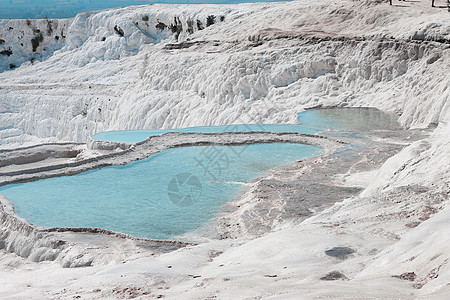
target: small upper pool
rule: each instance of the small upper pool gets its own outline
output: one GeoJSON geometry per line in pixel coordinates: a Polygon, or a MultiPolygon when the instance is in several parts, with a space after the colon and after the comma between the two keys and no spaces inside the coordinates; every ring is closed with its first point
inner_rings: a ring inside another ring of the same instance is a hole
{"type": "Polygon", "coordinates": [[[232,132],[246,132],[255,131],[278,132],[291,132],[308,133],[313,134],[317,132],[317,129],[313,128],[308,128],[304,126],[300,126],[288,124],[238,124],[234,125],[212,126],[203,126],[174,129],[159,129],[137,130],[108,131],[95,134],[91,136],[94,140],[103,141],[107,141],[124,143],[133,144],[144,140],[150,136],[159,135],[168,132],[194,132],[209,133],[232,132]]]}
{"type": "Polygon", "coordinates": [[[158,129],[128,130],[110,131],[98,133],[91,136],[94,140],[126,143],[133,144],[144,140],[150,136],[159,135],[168,132],[242,132],[256,131],[277,132],[295,132],[309,134],[314,134],[326,130],[338,130],[342,135],[342,131],[357,132],[390,129],[398,128],[397,117],[372,108],[323,108],[321,109],[312,109],[299,113],[298,118],[298,124],[242,124],[218,126],[202,126],[177,129],[158,129]]]}

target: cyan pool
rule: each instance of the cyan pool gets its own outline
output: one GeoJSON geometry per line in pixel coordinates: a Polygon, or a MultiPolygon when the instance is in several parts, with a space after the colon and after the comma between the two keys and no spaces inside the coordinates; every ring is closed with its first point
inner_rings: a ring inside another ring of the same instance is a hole
{"type": "Polygon", "coordinates": [[[177,129],[166,129],[134,130],[110,131],[98,133],[92,136],[93,140],[109,141],[125,143],[136,143],[144,140],[150,136],[159,135],[168,132],[206,132],[210,133],[219,132],[244,132],[255,131],[278,132],[293,132],[308,133],[312,134],[317,132],[318,130],[314,128],[309,128],[302,126],[287,124],[237,124],[235,125],[213,126],[204,126],[192,127],[177,129]]]}
{"type": "Polygon", "coordinates": [[[52,178],[26,183],[0,187],[0,192],[14,203],[17,214],[37,225],[52,227],[99,227],[147,238],[170,239],[176,236],[199,228],[220,211],[222,205],[236,196],[244,183],[279,165],[320,154],[322,149],[312,146],[287,143],[279,144],[260,144],[240,146],[204,146],[177,148],[165,150],[147,159],[123,166],[107,167],[72,176],[52,178]]]}
{"type": "Polygon", "coordinates": [[[135,143],[145,140],[148,136],[158,135],[167,132],[236,132],[240,131],[244,132],[253,131],[280,132],[294,132],[310,134],[314,134],[326,130],[340,130],[339,135],[348,135],[341,131],[363,131],[380,130],[398,127],[397,119],[395,116],[387,114],[376,109],[366,108],[327,108],[325,109],[315,109],[309,110],[299,113],[298,118],[298,124],[246,124],[215,126],[204,126],[165,130],[161,129],[135,130],[109,131],[95,134],[91,137],[95,140],[129,143],[135,143]]]}
{"type": "MultiPolygon", "coordinates": [[[[224,203],[232,200],[237,195],[243,184],[261,175],[266,171],[279,165],[320,154],[321,148],[306,145],[286,143],[280,143],[239,146],[204,146],[177,148],[165,150],[145,160],[131,163],[125,166],[108,167],[79,174],[74,176],[53,178],[26,183],[0,187],[0,193],[4,194],[15,204],[16,212],[34,224],[52,227],[98,227],[149,238],[170,239],[176,236],[199,228],[219,212],[224,203]]],[[[331,108],[325,109],[309,110],[299,114],[298,125],[238,125],[199,127],[171,130],[188,132],[263,131],[313,133],[325,130],[334,130],[338,134],[351,135],[355,133],[398,128],[396,117],[375,109],[357,108],[331,108]]],[[[170,130],[138,130],[134,131],[117,131],[101,133],[93,136],[98,139],[132,143],[143,140],[151,135],[164,133],[170,130]]]]}

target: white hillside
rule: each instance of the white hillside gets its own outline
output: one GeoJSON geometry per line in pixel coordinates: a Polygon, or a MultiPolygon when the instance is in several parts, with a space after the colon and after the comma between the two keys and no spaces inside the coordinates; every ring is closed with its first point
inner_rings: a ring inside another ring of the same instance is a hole
{"type": "Polygon", "coordinates": [[[449,41],[449,21],[446,12],[422,7],[433,17],[421,15],[422,8],[413,7],[405,13],[398,8],[370,2],[356,2],[351,10],[339,3],[310,4],[304,1],[296,1],[288,4],[253,4],[232,6],[179,6],[174,10],[172,6],[152,5],[78,15],[71,23],[63,46],[44,62],[28,63],[13,71],[0,73],[3,111],[9,113],[0,115],[4,129],[2,143],[32,140],[31,136],[84,142],[89,135],[101,131],[115,129],[164,128],[244,122],[294,122],[296,113],[304,107],[318,104],[372,106],[400,113],[403,125],[424,127],[443,119],[447,110],[444,104],[448,96],[448,79],[441,75],[447,67],[446,43],[421,42],[425,40],[449,41]],[[208,16],[215,16],[215,24],[200,31],[199,25],[206,27],[208,16]],[[179,40],[187,43],[173,46],[179,40]],[[420,104],[429,108],[421,111],[420,104]],[[398,24],[399,16],[405,21],[398,24]]]}
{"type": "MultiPolygon", "coordinates": [[[[448,280],[450,276],[448,223],[450,212],[450,16],[443,1],[435,0],[443,8],[430,8],[430,1],[401,2],[359,1],[298,0],[294,2],[229,5],[148,5],[81,14],[70,20],[51,20],[67,33],[62,40],[46,34],[34,54],[30,40],[35,26],[45,33],[46,19],[27,25],[26,20],[0,21],[0,51],[10,49],[13,53],[0,56],[0,149],[51,141],[86,142],[91,134],[108,130],[166,128],[237,123],[295,123],[298,111],[316,106],[374,107],[397,114],[402,126],[408,129],[429,129],[430,136],[407,145],[403,150],[369,173],[349,174],[355,177],[370,176],[364,191],[360,195],[337,204],[298,224],[282,223],[274,231],[254,239],[214,240],[162,255],[143,257],[137,255],[122,263],[123,256],[118,248],[108,254],[117,260],[80,270],[63,269],[54,262],[29,263],[8,254],[1,258],[0,277],[7,278],[1,287],[0,296],[70,298],[78,296],[112,298],[121,296],[125,288],[136,288],[136,294],[145,297],[148,288],[153,296],[201,298],[262,298],[415,299],[447,299],[450,295],[448,280]],[[323,251],[334,246],[352,246],[357,250],[350,260],[331,259],[323,251]],[[333,270],[345,274],[345,280],[329,281],[319,279],[333,270]],[[18,294],[18,287],[29,283],[30,289],[18,294]],[[9,70],[9,63],[17,64],[17,69],[9,70]],[[4,31],[12,23],[15,30],[4,31]],[[29,62],[29,56],[36,56],[34,63],[29,62]],[[15,268],[13,276],[6,268],[15,268]],[[48,282],[39,281],[44,275],[48,282]]],[[[250,191],[241,201],[253,198],[250,191]]]]}
{"type": "Polygon", "coordinates": [[[14,69],[24,63],[30,63],[37,60],[43,60],[49,57],[57,50],[61,48],[64,44],[68,28],[73,20],[52,20],[48,19],[36,20],[26,20],[11,19],[7,20],[0,20],[0,71],[14,69]]]}

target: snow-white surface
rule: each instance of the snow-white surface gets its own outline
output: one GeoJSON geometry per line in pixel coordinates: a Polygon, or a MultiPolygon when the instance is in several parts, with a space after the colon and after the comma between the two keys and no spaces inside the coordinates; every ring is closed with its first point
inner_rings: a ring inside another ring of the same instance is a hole
{"type": "MultiPolygon", "coordinates": [[[[400,120],[406,126],[424,127],[444,119],[448,111],[448,79],[443,75],[448,67],[447,44],[417,42],[423,39],[450,39],[448,12],[425,7],[421,2],[410,8],[391,7],[370,2],[332,3],[322,0],[312,4],[308,1],[262,4],[180,6],[152,5],[78,15],[70,24],[63,47],[44,62],[28,63],[13,71],[6,71],[0,74],[1,101],[2,145],[15,142],[34,141],[34,137],[85,142],[90,134],[107,130],[153,128],[169,128],[230,123],[295,122],[297,113],[305,106],[332,105],[372,106],[402,114],[400,120]],[[167,28],[161,31],[154,27],[160,22],[168,26],[176,24],[182,23],[178,41],[191,40],[185,49],[167,50],[167,43],[176,43],[175,35],[167,28]],[[208,15],[215,15],[217,23],[199,31],[196,20],[205,26],[208,15]],[[192,35],[188,33],[187,21],[194,22],[192,35]],[[116,32],[115,27],[123,31],[123,38],[116,32]]],[[[24,31],[28,27],[23,19],[24,31]]]]}
{"type": "Polygon", "coordinates": [[[249,241],[245,239],[210,241],[158,256],[143,257],[121,264],[100,265],[76,270],[63,269],[55,262],[32,263],[9,254],[0,257],[0,296],[70,298],[79,295],[89,298],[161,295],[176,298],[320,298],[373,299],[402,298],[445,299],[449,297],[448,230],[450,181],[450,49],[450,15],[445,8],[431,8],[429,1],[394,2],[394,7],[379,1],[315,1],[299,0],[287,3],[185,6],[155,5],[120,9],[80,15],[70,22],[64,44],[51,46],[56,52],[44,62],[26,63],[17,69],[0,73],[0,147],[13,147],[19,143],[57,140],[86,141],[89,135],[100,131],[120,129],[163,128],[253,122],[295,122],[297,111],[317,105],[370,106],[398,113],[403,126],[415,128],[436,127],[430,137],[415,142],[387,161],[380,169],[364,175],[359,183],[349,174],[344,174],[349,181],[367,187],[359,197],[348,199],[299,224],[282,224],[273,232],[249,241]],[[323,251],[335,246],[349,246],[357,251],[346,260],[339,260],[325,255],[323,251]],[[225,16],[224,20],[200,31],[194,25],[192,34],[187,31],[189,20],[200,20],[204,25],[208,15],[225,16]],[[155,30],[158,20],[167,25],[174,24],[175,17],[184,25],[178,37],[167,30],[155,30]],[[322,281],[321,277],[333,270],[341,271],[350,280],[322,281]],[[414,282],[391,277],[409,272],[415,272],[414,282]],[[115,25],[123,29],[123,38],[114,29],[115,25]],[[147,26],[142,16],[150,16],[147,26]]]}

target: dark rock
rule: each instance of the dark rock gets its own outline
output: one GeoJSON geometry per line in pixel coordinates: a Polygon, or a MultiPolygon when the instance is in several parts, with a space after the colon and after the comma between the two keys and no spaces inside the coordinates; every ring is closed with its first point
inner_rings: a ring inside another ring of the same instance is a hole
{"type": "Polygon", "coordinates": [[[167,25],[162,22],[161,23],[158,19],[158,23],[159,24],[155,25],[156,29],[160,30],[161,31],[162,31],[168,27],[167,25]]]}
{"type": "Polygon", "coordinates": [[[42,41],[43,43],[44,38],[42,34],[40,32],[39,34],[35,36],[31,39],[32,47],[32,51],[35,52],[36,52],[36,51],[39,46],[42,41]]]}
{"type": "Polygon", "coordinates": [[[415,222],[411,222],[404,225],[409,228],[414,228],[418,226],[419,224],[420,226],[420,222],[418,221],[413,221],[415,222]]]}
{"type": "Polygon", "coordinates": [[[116,25],[115,27],[114,25],[114,30],[116,33],[117,34],[122,37],[124,36],[124,32],[123,29],[116,25]]]}
{"type": "Polygon", "coordinates": [[[207,27],[208,27],[214,24],[215,22],[216,17],[213,15],[209,15],[207,18],[206,28],[207,27]]]}
{"type": "Polygon", "coordinates": [[[342,273],[338,271],[333,271],[331,272],[330,272],[324,276],[319,279],[322,280],[329,281],[340,280],[348,280],[348,278],[342,273]]]}
{"type": "Polygon", "coordinates": [[[53,31],[52,22],[51,20],[47,19],[47,33],[49,36],[52,35],[53,31]]]}
{"type": "Polygon", "coordinates": [[[348,258],[348,255],[352,254],[356,252],[355,250],[348,247],[334,247],[330,249],[325,251],[325,254],[329,256],[335,257],[343,260],[348,258]]]}
{"type": "Polygon", "coordinates": [[[176,40],[178,40],[178,38],[180,34],[183,30],[182,24],[179,18],[178,17],[174,17],[174,24],[171,24],[169,27],[169,28],[174,34],[176,40]]]}
{"type": "Polygon", "coordinates": [[[392,277],[401,279],[402,280],[414,281],[415,280],[417,275],[413,272],[406,272],[404,273],[403,273],[399,275],[393,275],[392,277]]]}
{"type": "Polygon", "coordinates": [[[424,285],[424,283],[415,283],[414,285],[413,283],[413,288],[417,289],[421,289],[424,285]]]}
{"type": "Polygon", "coordinates": [[[5,55],[9,57],[9,56],[13,54],[13,52],[9,49],[4,50],[0,51],[0,55],[5,55]]]}
{"type": "Polygon", "coordinates": [[[185,41],[186,42],[176,43],[169,43],[164,46],[163,49],[168,50],[183,49],[192,47],[192,46],[205,43],[204,41],[195,41],[191,42],[185,41]]]}
{"type": "Polygon", "coordinates": [[[193,34],[194,32],[194,27],[193,29],[194,21],[192,20],[188,20],[187,23],[188,27],[187,31],[189,34],[193,34]]]}
{"type": "Polygon", "coordinates": [[[67,244],[67,242],[62,240],[58,240],[54,245],[55,247],[59,247],[67,244]]]}
{"type": "Polygon", "coordinates": [[[200,20],[197,20],[197,26],[198,30],[203,30],[205,28],[203,24],[200,20]]]}

